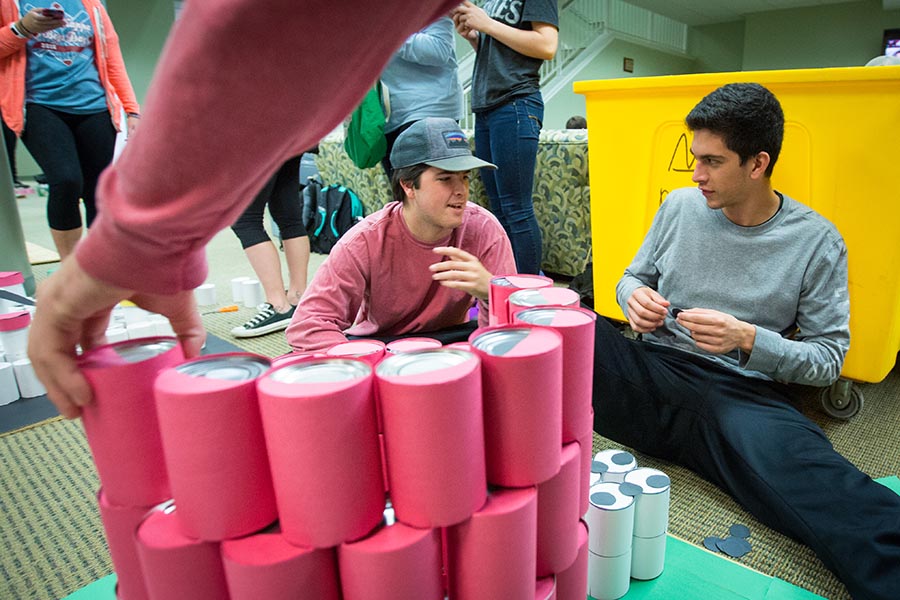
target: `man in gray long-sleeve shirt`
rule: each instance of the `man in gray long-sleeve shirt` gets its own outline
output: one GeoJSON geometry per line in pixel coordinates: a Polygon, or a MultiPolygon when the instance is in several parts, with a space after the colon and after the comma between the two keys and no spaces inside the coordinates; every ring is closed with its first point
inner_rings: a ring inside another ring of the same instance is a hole
{"type": "Polygon", "coordinates": [[[821,429],[795,409],[789,383],[826,386],[838,378],[849,343],[849,309],[846,246],[834,226],[812,210],[773,189],[769,180],[781,148],[785,120],[779,102],[768,90],[756,84],[728,84],[707,95],[690,113],[685,121],[693,134],[694,188],[673,191],[662,204],[641,247],[617,287],[617,300],[642,341],[627,340],[598,318],[595,354],[594,393],[595,431],[640,451],[685,465],[733,495],[737,501],[767,525],[809,545],[857,599],[894,599],[900,587],[900,497],[871,479],[836,452],[821,429]]]}

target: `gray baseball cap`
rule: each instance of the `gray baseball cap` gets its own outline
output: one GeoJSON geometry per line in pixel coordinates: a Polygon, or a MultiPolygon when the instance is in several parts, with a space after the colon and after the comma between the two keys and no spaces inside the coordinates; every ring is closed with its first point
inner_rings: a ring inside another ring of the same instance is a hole
{"type": "Polygon", "coordinates": [[[394,170],[422,163],[444,170],[453,172],[466,171],[478,168],[486,168],[497,169],[496,165],[477,158],[471,154],[468,140],[454,119],[429,117],[416,122],[400,134],[396,140],[390,155],[390,160],[394,170]]]}

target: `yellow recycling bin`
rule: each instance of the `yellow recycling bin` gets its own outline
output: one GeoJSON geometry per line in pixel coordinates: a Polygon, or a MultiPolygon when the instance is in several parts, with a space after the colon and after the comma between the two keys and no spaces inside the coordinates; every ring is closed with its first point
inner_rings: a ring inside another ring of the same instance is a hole
{"type": "MultiPolygon", "coordinates": [[[[720,73],[575,82],[574,91],[586,96],[590,165],[591,207],[595,308],[603,316],[624,319],[615,299],[615,286],[636,252],[658,208],[672,188],[692,186],[691,136],[683,120],[704,95],[730,82],[757,82],[769,88],[780,100],[785,114],[785,140],[773,177],[774,188],[807,204],[835,224],[848,246],[851,343],[841,377],[864,382],[880,382],[893,368],[900,345],[900,102],[900,66],[885,66],[720,73]]],[[[834,416],[841,416],[848,398],[838,397],[834,416]]],[[[851,390],[847,381],[838,396],[847,396],[851,390]]]]}

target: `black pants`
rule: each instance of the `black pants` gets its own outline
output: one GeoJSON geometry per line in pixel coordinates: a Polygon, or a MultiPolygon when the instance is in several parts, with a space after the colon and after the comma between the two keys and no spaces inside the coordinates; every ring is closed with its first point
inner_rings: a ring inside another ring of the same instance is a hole
{"type": "Polygon", "coordinates": [[[351,335],[346,336],[348,340],[367,339],[377,340],[386,343],[403,339],[415,337],[423,337],[436,339],[444,345],[459,342],[463,342],[467,341],[469,337],[478,327],[478,320],[472,320],[461,324],[438,330],[428,331],[420,331],[404,334],[390,336],[378,335],[355,336],[351,335]]]}
{"type": "Polygon", "coordinates": [[[299,171],[301,156],[290,159],[280,167],[233,225],[232,229],[239,239],[243,249],[262,243],[271,241],[264,227],[264,212],[266,205],[279,229],[282,240],[306,236],[307,232],[302,220],[302,206],[299,194],[299,171]]]}
{"type": "Polygon", "coordinates": [[[836,451],[821,429],[792,406],[792,391],[785,385],[745,377],[689,353],[624,338],[602,318],[597,320],[593,403],[595,414],[594,428],[599,434],[650,455],[681,464],[722,488],[762,523],[810,546],[824,564],[838,576],[855,599],[897,599],[900,595],[900,496],[865,475],[836,451]]]}
{"type": "Polygon", "coordinates": [[[4,142],[8,158],[9,165],[14,183],[18,183],[16,160],[15,151],[16,153],[17,138],[16,134],[7,126],[5,122],[0,119],[0,123],[2,126],[4,142]]]}
{"type": "Polygon", "coordinates": [[[115,145],[116,131],[107,111],[89,114],[73,114],[63,112],[30,102],[26,107],[26,125],[21,139],[46,176],[49,189],[47,211],[48,223],[52,229],[65,231],[80,228],[82,223],[79,207],[79,199],[84,201],[86,226],[90,226],[96,214],[95,193],[98,178],[101,173],[112,161],[115,145]]]}

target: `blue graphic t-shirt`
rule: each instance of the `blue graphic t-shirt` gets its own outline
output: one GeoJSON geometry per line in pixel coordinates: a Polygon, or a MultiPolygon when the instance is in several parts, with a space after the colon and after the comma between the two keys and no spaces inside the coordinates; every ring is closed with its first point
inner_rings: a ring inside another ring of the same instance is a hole
{"type": "Polygon", "coordinates": [[[97,112],[107,109],[104,87],[101,84],[95,62],[94,49],[94,33],[90,17],[80,0],[57,0],[50,2],[37,1],[41,6],[36,5],[34,0],[22,0],[20,4],[20,13],[24,14],[34,8],[52,8],[65,10],[65,24],[61,27],[38,35],[27,42],[26,102],[36,103],[66,112],[79,114],[97,112]]]}

